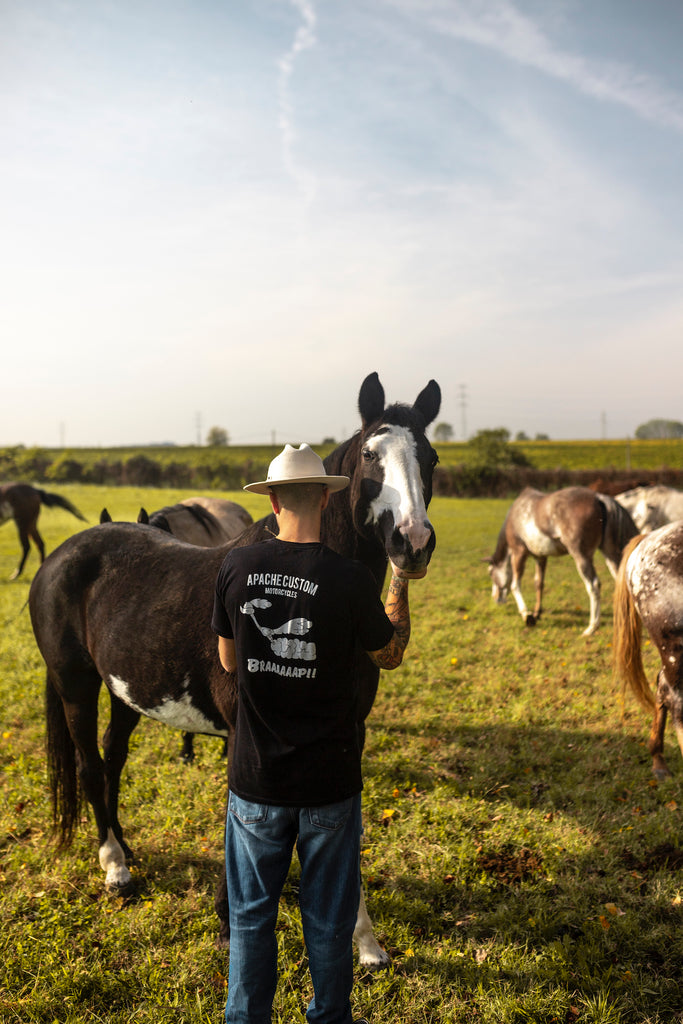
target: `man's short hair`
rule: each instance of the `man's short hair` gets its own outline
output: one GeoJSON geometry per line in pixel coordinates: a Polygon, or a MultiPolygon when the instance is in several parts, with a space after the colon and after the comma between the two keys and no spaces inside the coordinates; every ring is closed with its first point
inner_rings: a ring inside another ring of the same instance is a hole
{"type": "Polygon", "coordinates": [[[284,483],[270,489],[276,494],[281,507],[293,512],[301,512],[318,506],[324,484],[316,483],[284,483]]]}

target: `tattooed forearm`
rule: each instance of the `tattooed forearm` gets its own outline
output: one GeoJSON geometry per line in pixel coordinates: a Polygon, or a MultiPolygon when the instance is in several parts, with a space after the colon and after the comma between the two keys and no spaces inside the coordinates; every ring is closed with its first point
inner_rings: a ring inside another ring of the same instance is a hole
{"type": "Polygon", "coordinates": [[[393,575],[389,584],[385,607],[386,614],[394,626],[394,635],[386,647],[378,651],[370,653],[371,660],[379,667],[385,669],[391,669],[396,667],[400,664],[410,636],[410,619],[408,595],[408,581],[393,575]]]}

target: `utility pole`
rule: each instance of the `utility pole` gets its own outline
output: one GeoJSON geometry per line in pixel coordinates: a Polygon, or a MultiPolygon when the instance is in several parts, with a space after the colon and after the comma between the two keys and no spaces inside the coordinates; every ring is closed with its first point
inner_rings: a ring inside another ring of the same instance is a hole
{"type": "Polygon", "coordinates": [[[461,411],[462,437],[463,441],[466,441],[468,436],[467,427],[467,406],[468,402],[467,385],[462,383],[459,387],[459,403],[461,411]]]}

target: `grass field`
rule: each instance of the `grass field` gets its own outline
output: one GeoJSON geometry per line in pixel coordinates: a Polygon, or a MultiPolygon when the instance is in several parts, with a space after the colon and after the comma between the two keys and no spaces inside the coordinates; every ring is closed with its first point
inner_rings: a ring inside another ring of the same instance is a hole
{"type": "MultiPolygon", "coordinates": [[[[597,558],[604,599],[601,628],[593,638],[580,636],[588,621],[588,598],[569,558],[549,562],[545,618],[533,629],[525,629],[513,605],[493,606],[482,557],[491,554],[507,501],[440,499],[431,505],[438,543],[428,578],[411,585],[412,639],[402,668],[384,675],[369,724],[365,764],[363,868],[370,914],[394,964],[376,976],[357,970],[353,1013],[374,1023],[541,1024],[670,1024],[683,1021],[683,867],[681,755],[667,732],[671,780],[655,784],[646,747],[648,716],[613,685],[610,665],[612,584],[601,556],[597,558]]],[[[84,822],[70,850],[57,852],[52,841],[44,756],[43,671],[24,604],[38,560],[32,552],[23,579],[7,581],[19,553],[14,525],[0,530],[0,756],[2,787],[0,834],[1,909],[0,1021],[21,1024],[220,1022],[223,1012],[228,957],[215,947],[214,885],[221,866],[225,768],[216,739],[197,738],[197,761],[189,767],[178,761],[179,734],[146,720],[135,731],[123,781],[121,819],[135,854],[136,895],[126,900],[105,895],[91,820],[84,822]]],[[[281,973],[273,1020],[302,1023],[310,991],[296,901],[297,877],[293,867],[282,901],[278,932],[281,973]]],[[[59,486],[52,487],[71,499],[94,524],[104,504],[115,519],[135,519],[141,504],[150,511],[185,496],[186,492],[59,486]]],[[[43,510],[40,525],[49,550],[84,525],[61,510],[43,510]]],[[[260,516],[267,502],[254,495],[224,493],[260,516]]],[[[646,647],[645,660],[654,676],[655,655],[646,647]]]]}

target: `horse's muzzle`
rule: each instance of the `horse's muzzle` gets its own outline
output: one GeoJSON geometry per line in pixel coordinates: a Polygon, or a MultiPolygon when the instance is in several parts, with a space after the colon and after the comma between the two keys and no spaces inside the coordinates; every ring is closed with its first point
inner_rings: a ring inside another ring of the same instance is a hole
{"type": "Polygon", "coordinates": [[[436,537],[430,523],[421,533],[419,538],[425,542],[420,547],[415,548],[406,534],[397,529],[393,529],[389,542],[386,547],[386,551],[392,563],[406,574],[407,578],[421,578],[425,573],[435,547],[436,537]]]}

